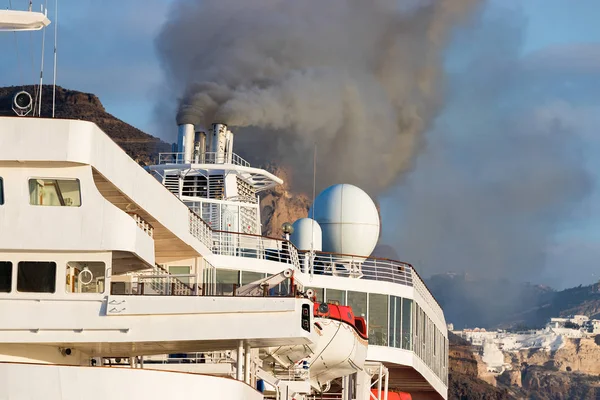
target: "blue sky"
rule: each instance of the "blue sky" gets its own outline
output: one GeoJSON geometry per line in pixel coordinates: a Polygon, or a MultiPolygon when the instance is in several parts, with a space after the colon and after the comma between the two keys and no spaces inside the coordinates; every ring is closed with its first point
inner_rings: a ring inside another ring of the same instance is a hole
{"type": "MultiPolygon", "coordinates": [[[[594,180],[591,194],[573,209],[571,215],[556,233],[546,249],[548,257],[547,267],[537,280],[560,288],[600,279],[600,270],[596,261],[600,256],[600,193],[598,189],[600,161],[596,155],[600,150],[597,130],[600,126],[600,90],[593,78],[600,78],[600,26],[597,19],[600,14],[600,0],[489,0],[484,3],[485,16],[491,22],[462,32],[466,37],[481,34],[491,51],[496,46],[515,46],[504,50],[516,59],[523,70],[532,71],[532,80],[537,79],[536,70],[557,80],[552,87],[532,85],[527,91],[506,97],[507,108],[538,100],[540,104],[535,109],[539,119],[559,117],[575,130],[585,143],[581,154],[582,162],[594,180]],[[495,21],[501,21],[505,29],[494,38],[493,28],[495,21]]],[[[123,1],[119,0],[59,0],[59,59],[58,84],[68,88],[97,94],[109,112],[143,130],[167,140],[174,140],[175,129],[164,131],[156,116],[157,99],[161,96],[162,70],[154,49],[154,39],[168,13],[170,0],[123,1]]],[[[21,36],[16,44],[13,34],[0,34],[0,45],[4,52],[0,60],[0,86],[30,83],[38,78],[40,33],[35,33],[32,47],[28,35],[21,36]],[[36,64],[32,68],[31,55],[32,48],[36,64]]],[[[449,74],[461,74],[470,49],[461,48],[461,31],[447,53],[446,64],[449,74]]],[[[438,121],[457,125],[464,116],[457,107],[442,108],[438,121]]],[[[46,83],[51,78],[51,50],[46,55],[46,83]]],[[[24,9],[28,0],[12,0],[13,7],[24,9]]],[[[47,45],[53,42],[53,31],[47,31],[47,45]]],[[[456,101],[469,101],[467,93],[459,96],[456,101]]],[[[0,6],[8,7],[9,0],[0,0],[0,6]]],[[[418,162],[412,179],[419,177],[418,162]]],[[[52,18],[53,0],[49,0],[50,12],[52,18]]],[[[472,37],[468,43],[476,43],[472,37]]]]}
{"type": "MultiPolygon", "coordinates": [[[[167,133],[158,131],[155,121],[153,108],[160,93],[162,71],[154,50],[154,37],[165,20],[171,0],[118,1],[112,0],[95,1],[91,0],[59,0],[59,56],[58,83],[69,88],[98,94],[108,111],[140,128],[162,137],[170,137],[167,133]]],[[[522,56],[559,45],[576,45],[600,42],[600,30],[596,19],[600,12],[600,2],[593,0],[577,0],[573,2],[560,0],[487,0],[496,6],[496,11],[503,8],[520,10],[526,20],[525,42],[522,48],[522,56]]],[[[24,36],[19,39],[20,65],[17,61],[14,36],[4,34],[0,36],[0,44],[5,51],[0,62],[0,86],[18,84],[23,70],[27,81],[37,80],[39,67],[39,34],[34,35],[34,46],[30,46],[29,37],[24,36]],[[35,72],[31,71],[30,52],[33,47],[35,55],[35,72]]],[[[14,8],[25,8],[29,0],[11,0],[14,8]]],[[[46,77],[50,78],[51,53],[47,50],[46,67],[46,77]]],[[[0,6],[8,8],[9,0],[0,0],[0,6]]],[[[53,39],[53,32],[49,31],[46,36],[50,44],[53,39]]],[[[53,13],[53,1],[49,0],[49,14],[53,13]]]]}

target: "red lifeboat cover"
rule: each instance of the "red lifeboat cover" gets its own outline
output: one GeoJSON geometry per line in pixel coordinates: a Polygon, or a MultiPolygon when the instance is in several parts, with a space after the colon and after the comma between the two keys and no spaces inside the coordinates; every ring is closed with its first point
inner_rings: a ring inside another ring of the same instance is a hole
{"type": "Polygon", "coordinates": [[[368,340],[368,334],[366,330],[366,323],[362,317],[355,317],[351,307],[349,306],[344,306],[335,304],[323,303],[327,305],[327,312],[323,313],[319,310],[321,303],[314,302],[314,315],[317,317],[326,318],[340,321],[348,324],[353,327],[356,331],[363,339],[368,340]]]}
{"type": "MultiPolygon", "coordinates": [[[[412,396],[408,393],[402,392],[388,392],[388,400],[412,400],[412,396]]],[[[373,396],[377,396],[378,392],[378,390],[376,389],[372,389],[373,396]]]]}

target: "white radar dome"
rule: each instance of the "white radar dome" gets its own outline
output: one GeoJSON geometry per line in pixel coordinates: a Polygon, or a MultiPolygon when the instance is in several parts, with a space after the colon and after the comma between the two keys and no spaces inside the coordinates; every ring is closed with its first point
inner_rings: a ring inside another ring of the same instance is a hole
{"type": "Polygon", "coordinates": [[[329,187],[319,194],[309,212],[310,217],[314,214],[314,218],[322,228],[323,234],[323,251],[328,252],[362,256],[366,257],[370,256],[378,241],[380,226],[379,215],[375,204],[368,194],[356,186],[348,184],[338,184],[329,187]]]}
{"type": "Polygon", "coordinates": [[[290,237],[290,241],[300,250],[309,251],[312,249],[316,251],[322,251],[322,230],[319,224],[311,218],[303,218],[294,222],[293,225],[294,230],[290,237]]]}

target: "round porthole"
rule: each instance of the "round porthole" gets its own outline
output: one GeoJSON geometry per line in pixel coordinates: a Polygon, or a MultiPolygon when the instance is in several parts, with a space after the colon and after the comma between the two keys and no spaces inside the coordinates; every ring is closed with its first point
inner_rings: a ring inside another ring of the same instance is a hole
{"type": "Polygon", "coordinates": [[[93,275],[91,271],[86,267],[84,267],[84,269],[80,272],[79,277],[78,276],[80,282],[84,285],[86,285],[90,284],[93,280],[93,275]]]}

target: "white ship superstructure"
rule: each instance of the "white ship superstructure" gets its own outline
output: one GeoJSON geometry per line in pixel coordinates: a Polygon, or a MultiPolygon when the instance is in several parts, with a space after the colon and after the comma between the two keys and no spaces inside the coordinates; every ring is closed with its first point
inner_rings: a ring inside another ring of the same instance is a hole
{"type": "MultiPolygon", "coordinates": [[[[225,124],[217,123],[209,127],[179,126],[178,152],[160,155],[159,164],[143,169],[95,125],[90,122],[26,117],[4,117],[0,119],[0,316],[0,398],[60,400],[81,397],[88,399],[157,399],[172,398],[309,400],[314,398],[376,400],[404,398],[447,399],[447,332],[443,312],[411,264],[370,257],[379,235],[379,217],[369,196],[353,185],[333,185],[318,196],[308,216],[285,227],[286,237],[272,238],[261,235],[259,195],[283,181],[265,170],[252,166],[233,152],[234,135],[225,124]]],[[[0,30],[38,30],[49,23],[44,14],[0,12],[0,30]]],[[[15,109],[26,116],[27,96],[15,98],[15,109]]]]}
{"type": "Polygon", "coordinates": [[[217,148],[213,142],[231,143],[218,136],[233,138],[233,134],[222,124],[214,124],[209,128],[199,129],[180,127],[178,143],[184,145],[181,152],[160,154],[160,165],[148,167],[149,171],[174,194],[200,213],[209,224],[220,231],[214,233],[214,250],[229,267],[224,269],[216,268],[218,285],[244,285],[251,279],[278,272],[278,259],[284,258],[297,265],[295,277],[314,290],[317,301],[350,306],[356,315],[365,317],[369,328],[368,362],[383,366],[388,374],[388,385],[409,392],[445,397],[447,392],[448,356],[447,331],[443,311],[412,266],[398,261],[369,257],[379,236],[379,217],[372,200],[360,189],[351,185],[335,185],[320,193],[308,214],[316,219],[304,218],[295,222],[289,239],[290,255],[285,252],[285,241],[279,246],[274,245],[279,239],[253,235],[259,232],[260,208],[256,207],[256,223],[244,224],[241,210],[251,208],[259,203],[260,192],[282,182],[265,170],[255,169],[234,153],[231,145],[222,146],[221,153],[208,151],[217,148]],[[206,211],[220,202],[227,202],[235,200],[230,210],[213,213],[206,211]],[[190,175],[200,176],[203,183],[194,194],[189,189],[190,175]],[[205,189],[213,179],[221,184],[205,189]],[[239,196],[240,187],[247,188],[244,196],[239,196]]]}

